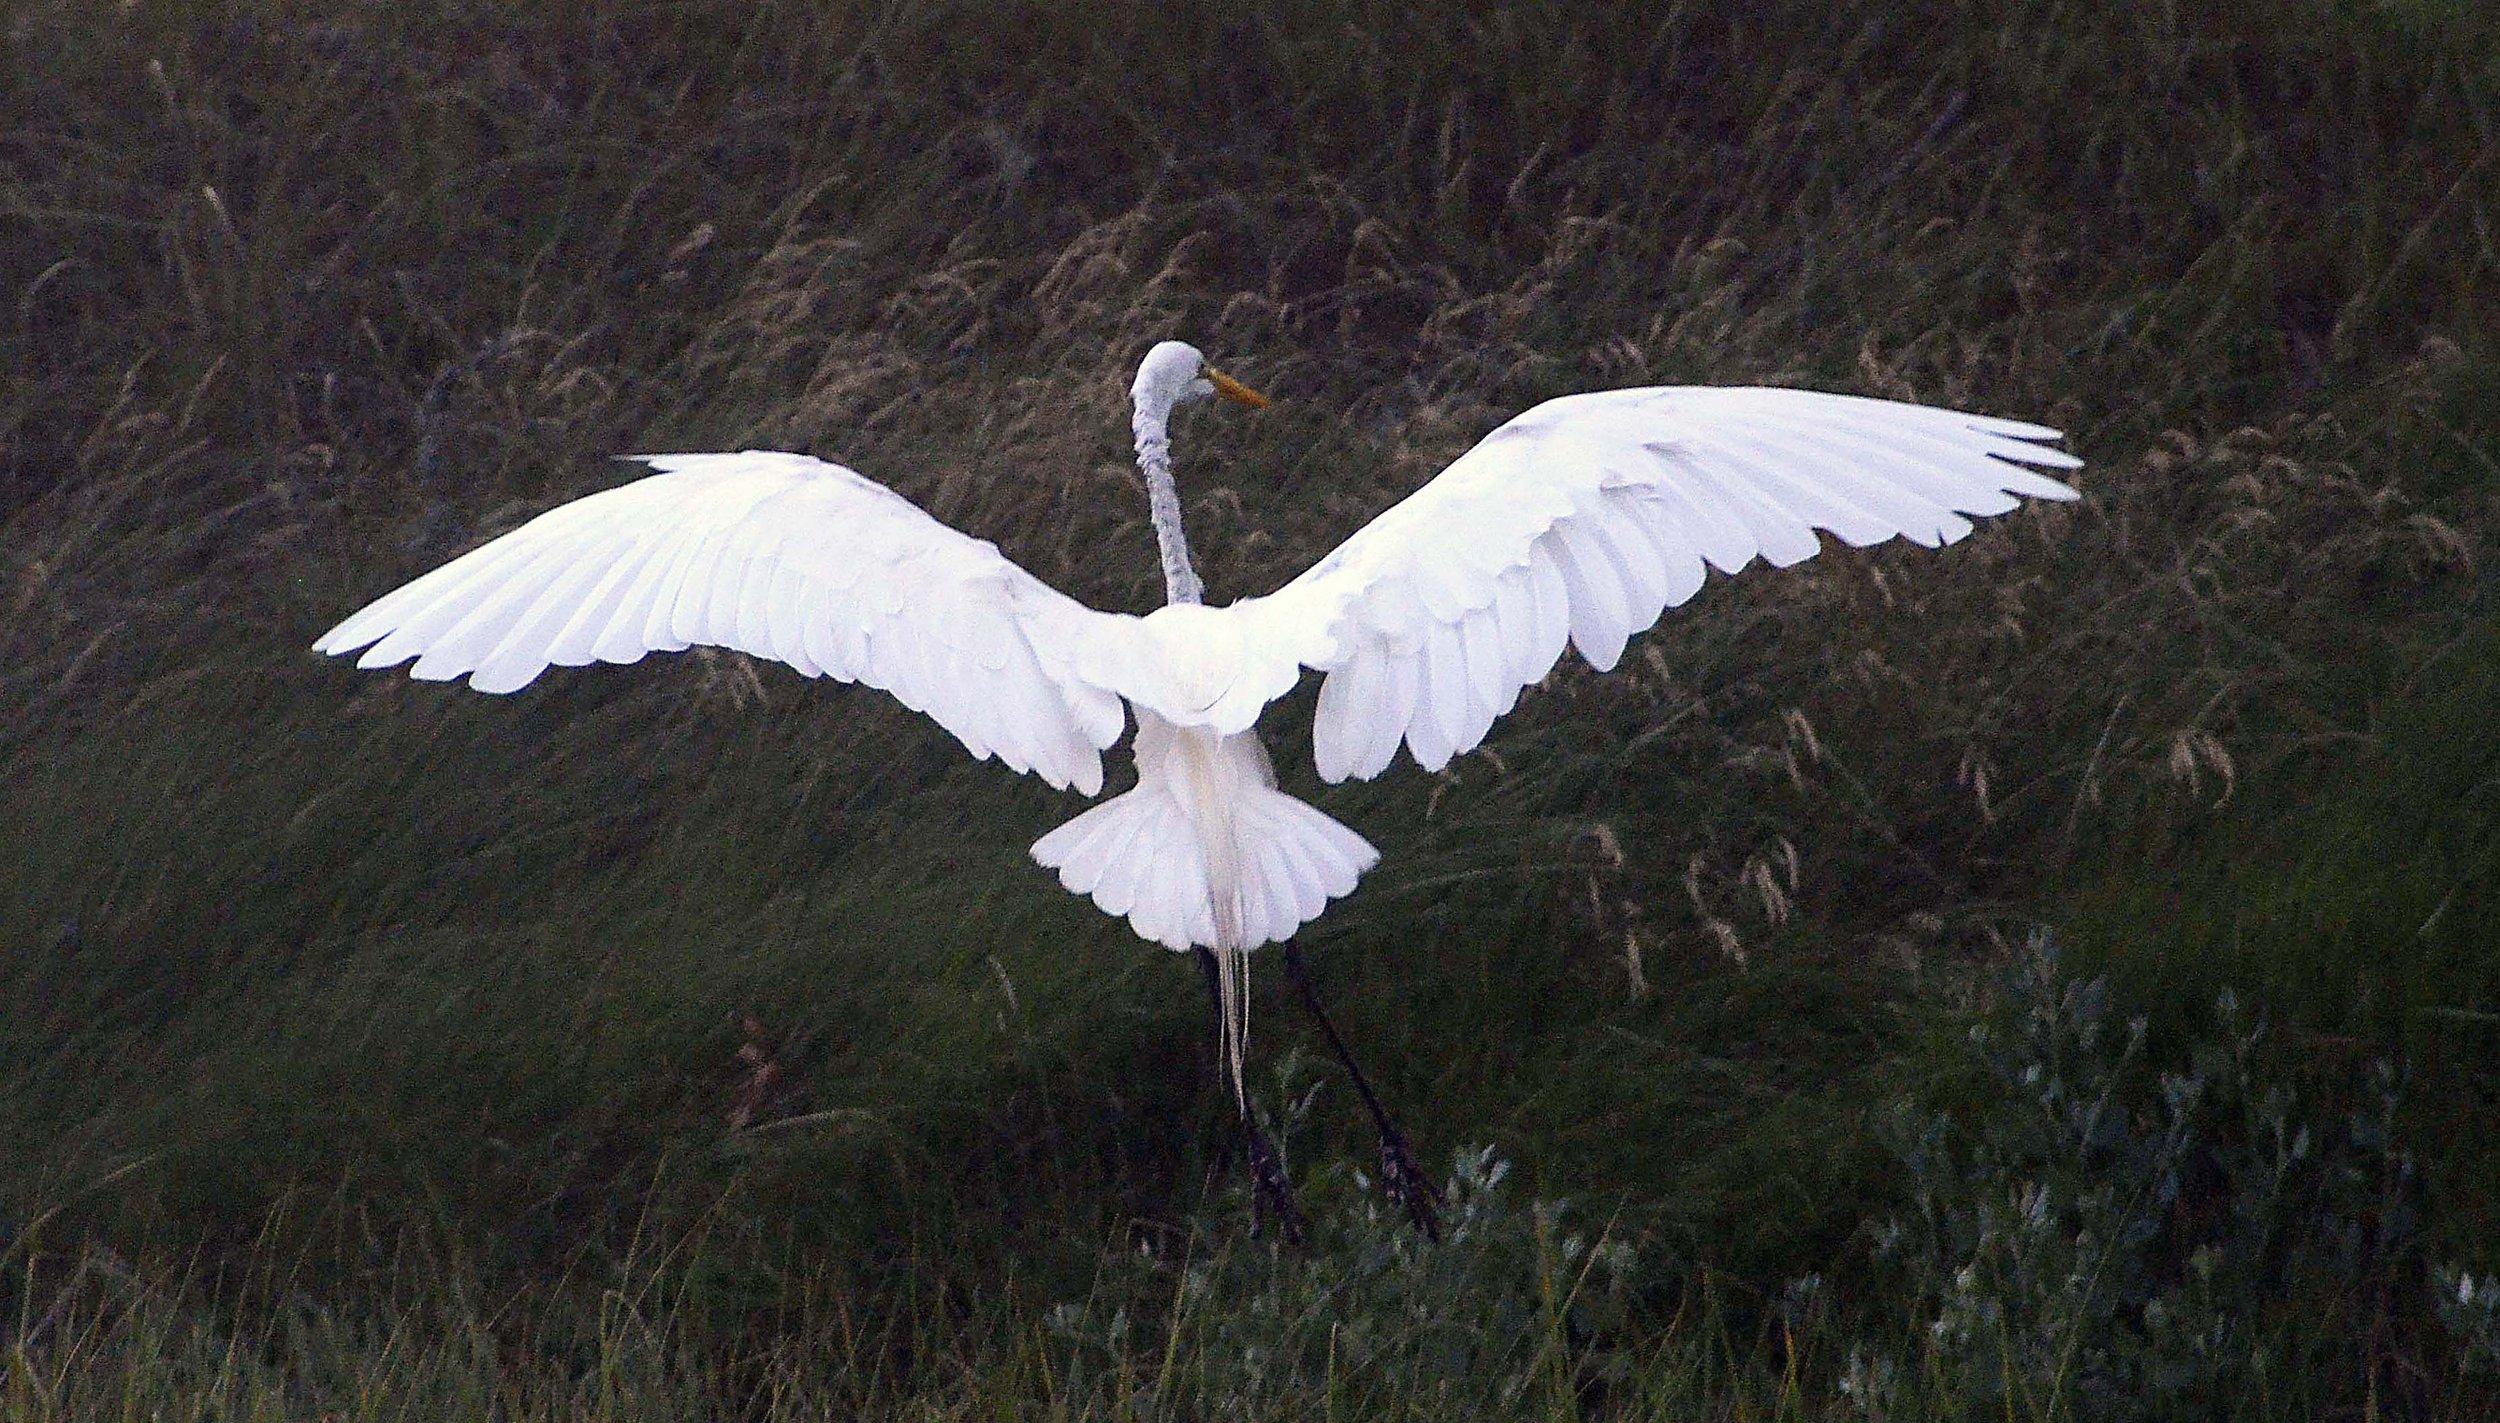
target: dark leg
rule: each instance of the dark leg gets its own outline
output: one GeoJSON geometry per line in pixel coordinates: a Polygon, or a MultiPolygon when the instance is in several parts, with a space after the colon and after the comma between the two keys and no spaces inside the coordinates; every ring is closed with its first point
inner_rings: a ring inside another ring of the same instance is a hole
{"type": "MultiPolygon", "coordinates": [[[[1273,1217],[1288,1245],[1298,1248],[1305,1243],[1305,1225],[1281,1162],[1244,1104],[1237,1103],[1247,1146],[1256,1208],[1273,1217]]],[[[1213,951],[1201,946],[1195,950],[1217,1016],[1219,1077],[1229,1072],[1229,1065],[1222,1062],[1222,1007],[1219,970],[1213,951]]]]}
{"type": "Polygon", "coordinates": [[[1438,1214],[1439,1194],[1416,1163],[1404,1137],[1395,1126],[1320,1003],[1297,944],[1289,939],[1283,945],[1283,961],[1298,995],[1352,1081],[1355,1089],[1374,1120],[1379,1135],[1382,1184],[1391,1201],[1404,1209],[1415,1227],[1436,1244],[1441,1238],[1438,1214]]]}

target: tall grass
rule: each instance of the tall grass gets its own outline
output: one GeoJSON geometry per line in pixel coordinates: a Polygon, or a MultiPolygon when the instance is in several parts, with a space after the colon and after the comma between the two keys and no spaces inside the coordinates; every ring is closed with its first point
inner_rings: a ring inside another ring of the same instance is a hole
{"type": "MultiPolygon", "coordinates": [[[[1206,1412],[1247,1348],[1315,1350],[1256,1406],[1427,1415],[1443,1376],[1495,1411],[1822,1415],[1864,1341],[1935,1386],[1895,1406],[1947,1414],[1979,1397],[1903,1342],[1937,1294],[1885,1270],[1869,1233],[1903,1207],[1891,1105],[1986,1081],[1960,1043],[2037,924],[2180,1054],[2225,984],[2268,1013],[2270,1066],[2332,1104],[2379,1058],[2410,1072],[2396,1127],[2422,1166],[2421,1245],[2318,1309],[2497,1266],[2492,644],[2500,39],[2476,8],[2288,1],[2274,20],[2072,3],[1531,8],[574,4],[530,8],[433,4],[20,6],[0,42],[0,1205],[19,1412],[575,1416],[1018,1410],[1078,1417],[1206,1412]],[[350,672],[302,649],[357,602],[545,507],[617,480],[613,452],[776,444],[850,461],[1098,606],[1147,607],[1156,568],[1125,448],[1124,376],[1145,343],[1189,337],[1281,401],[1180,430],[1188,515],[1217,598],[1271,588],[1521,405],[1562,390],[1650,381],[1800,381],[2052,420],[2090,460],[2082,506],[2022,512],[1950,550],[1845,552],[1715,585],[1603,678],[1565,668],[1450,771],[1321,791],[1306,766],[1307,696],[1273,728],[1285,776],[1383,845],[1385,866],[1307,938],[1341,1015],[1435,1162],[1487,1141],[1512,1165],[1493,1243],[1437,1264],[1360,1225],[1362,1135],[1339,1086],[1292,1061],[1288,1006],[1260,1002],[1263,1095],[1346,1238],[1296,1276],[1257,1277],[1191,974],[1051,888],[1022,847],[1069,808],[875,697],[707,652],[555,676],[510,699],[350,672]],[[1364,1328],[1432,1288],[1560,1346],[1464,1370],[1335,1377],[1312,1297],[1364,1328]],[[1546,1287],[1552,1200],[1571,1198],[1591,1241],[1632,1250],[1615,1316],[1569,1319],[1546,1287]],[[1224,1262],[1193,1304],[1179,1258],[1224,1262]]],[[[2363,1398],[2462,1417],[2473,1347],[2409,1293],[2364,1340],[2372,1368],[2233,1399],[2253,1414],[2363,1398]]],[[[2053,1389],[2017,1400],[2041,1417],[2092,1406],[2053,1389]]]]}

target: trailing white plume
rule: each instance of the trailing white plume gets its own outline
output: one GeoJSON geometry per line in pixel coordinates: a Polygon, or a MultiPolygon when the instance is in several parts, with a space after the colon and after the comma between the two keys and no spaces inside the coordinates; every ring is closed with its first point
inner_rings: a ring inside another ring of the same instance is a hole
{"type": "Polygon", "coordinates": [[[1237,1100],[1244,1095],[1242,1076],[1248,1026],[1247,957],[1251,948],[1285,939],[1353,888],[1379,855],[1361,836],[1309,805],[1276,789],[1271,765],[1254,732],[1224,737],[1174,725],[1141,707],[1136,741],[1137,787],[1085,812],[1043,837],[1031,848],[1036,861],[1057,871],[1064,886],[1128,921],[1138,935],[1177,951],[1206,946],[1218,962],[1225,1056],[1237,1100]]]}

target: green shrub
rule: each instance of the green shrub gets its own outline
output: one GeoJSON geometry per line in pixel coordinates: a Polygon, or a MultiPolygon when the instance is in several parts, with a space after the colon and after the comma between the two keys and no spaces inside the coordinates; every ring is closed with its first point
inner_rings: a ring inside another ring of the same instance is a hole
{"type": "MultiPolygon", "coordinates": [[[[1357,1417],[1576,1416],[1580,1388],[1624,1383],[1633,1368],[1623,1327],[1639,1274],[1637,1251],[1609,1229],[1578,1226],[1567,1203],[1521,1198],[1509,1164],[1491,1146],[1458,1150],[1446,1188],[1442,1240],[1430,1243],[1353,1168],[1337,1162],[1313,1170],[1302,1188],[1311,1234],[1304,1250],[1241,1233],[1250,1209],[1246,1185],[1225,1192],[1172,1236],[1141,1235],[1134,1250],[1112,1250],[1090,1296],[1050,1306],[1047,1316],[1072,1391],[1116,1390],[1113,1401],[1144,1416],[1312,1418],[1340,1408],[1357,1417]]],[[[1316,1094],[1292,1091],[1293,1060],[1280,1073],[1286,1141],[1316,1094]]]]}
{"type": "MultiPolygon", "coordinates": [[[[2435,1280],[2450,1280],[2463,1310],[2475,1296],[2457,1273],[2432,1271],[2415,1162],[2398,1129],[2407,1073],[2384,1059],[2345,1071],[2295,1071],[2258,1014],[2224,991],[2187,1042],[2150,1043],[2144,1017],[2117,1018],[2105,980],[2065,978],[2045,937],[2004,974],[2000,1004],[1969,1033],[1970,1096],[1952,1107],[1902,1105],[1888,1132],[1911,1208],[1872,1228],[1876,1253],[1895,1273],[1917,1330],[1906,1356],[1870,1349],[1853,1359],[1844,1387],[1873,1416],[1922,1391],[2018,1416],[2114,1419],[2263,1415],[2312,1388],[2319,1406],[2420,1389],[2387,1345],[2392,1316],[2419,1319],[2435,1280]]],[[[2473,1321],[2448,1311],[2471,1350],[2473,1321]]]]}

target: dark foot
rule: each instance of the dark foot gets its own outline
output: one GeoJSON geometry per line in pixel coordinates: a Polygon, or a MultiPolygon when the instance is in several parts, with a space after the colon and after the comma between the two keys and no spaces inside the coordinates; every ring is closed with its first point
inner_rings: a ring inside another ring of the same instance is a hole
{"type": "Polygon", "coordinates": [[[1297,943],[1287,940],[1282,949],[1285,966],[1301,1000],[1346,1072],[1375,1124],[1379,1138],[1382,1188],[1393,1203],[1403,1209],[1414,1226],[1435,1244],[1441,1240],[1439,1217],[1440,1194],[1416,1163],[1412,1153],[1338,1033],[1320,1001],[1297,943]]]}
{"type": "Polygon", "coordinates": [[[1255,1125],[1245,1120],[1249,1149],[1249,1163],[1254,1186],[1254,1217],[1274,1220],[1287,1246],[1300,1250],[1306,1240],[1305,1222],[1281,1162],[1264,1136],[1255,1125]]]}
{"type": "MultiPolygon", "coordinates": [[[[1306,1242],[1306,1226],[1281,1161],[1250,1114],[1246,1101],[1237,1096],[1235,1102],[1248,1152],[1248,1162],[1254,1187],[1254,1220],[1273,1219],[1286,1243],[1297,1250],[1306,1242]]],[[[1196,951],[1217,1023],[1217,1072],[1220,1079],[1229,1071],[1221,1048],[1225,1038],[1225,1016],[1219,964],[1210,948],[1200,947],[1196,951]]]]}
{"type": "Polygon", "coordinates": [[[1384,1121],[1379,1143],[1382,1188],[1390,1201],[1405,1211],[1411,1223],[1430,1241],[1436,1244],[1442,1239],[1439,1216],[1440,1192],[1419,1167],[1401,1133],[1384,1121]]]}

